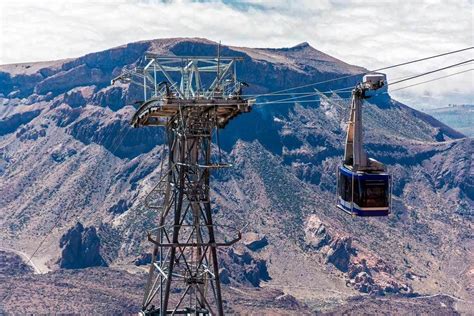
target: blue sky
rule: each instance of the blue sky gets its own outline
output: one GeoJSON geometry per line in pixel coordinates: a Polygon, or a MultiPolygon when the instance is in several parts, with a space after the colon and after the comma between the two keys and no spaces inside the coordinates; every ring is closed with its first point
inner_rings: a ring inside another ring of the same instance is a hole
{"type": "MultiPolygon", "coordinates": [[[[103,0],[66,0],[16,0],[0,2],[0,64],[76,57],[93,51],[97,51],[139,40],[167,37],[204,37],[230,45],[258,47],[287,47],[308,41],[313,47],[347,62],[371,69],[474,45],[473,17],[474,13],[472,0],[419,0],[415,1],[375,0],[275,0],[214,1],[103,0]]],[[[417,108],[442,106],[448,103],[474,103],[473,71],[447,79],[395,92],[395,97],[417,108]]],[[[388,80],[429,70],[472,58],[473,51],[463,54],[388,71],[388,80]]],[[[418,80],[424,80],[458,71],[470,69],[473,65],[468,65],[418,80]]]]}

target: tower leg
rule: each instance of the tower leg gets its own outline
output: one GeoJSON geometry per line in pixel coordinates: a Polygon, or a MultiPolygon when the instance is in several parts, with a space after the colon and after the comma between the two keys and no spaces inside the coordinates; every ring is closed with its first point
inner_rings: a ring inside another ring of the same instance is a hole
{"type": "Polygon", "coordinates": [[[160,218],[157,241],[150,238],[155,244],[153,260],[150,270],[142,310],[149,315],[165,315],[171,313],[198,314],[203,315],[210,314],[223,315],[223,307],[218,263],[215,225],[212,220],[212,214],[209,193],[211,162],[211,135],[216,123],[210,110],[199,112],[194,109],[188,113],[183,113],[177,121],[169,126],[170,141],[167,191],[160,218]],[[154,307],[153,300],[157,292],[161,292],[159,308],[154,307]],[[155,259],[158,249],[160,254],[159,262],[155,259]],[[212,291],[207,290],[211,287],[212,291]]]}

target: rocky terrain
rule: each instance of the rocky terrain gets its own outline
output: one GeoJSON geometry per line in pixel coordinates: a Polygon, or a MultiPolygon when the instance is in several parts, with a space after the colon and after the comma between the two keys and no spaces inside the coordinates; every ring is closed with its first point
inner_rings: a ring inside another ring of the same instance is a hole
{"type": "Polygon", "coordinates": [[[0,250],[0,275],[5,276],[12,276],[28,274],[32,274],[33,270],[29,265],[27,265],[24,259],[14,253],[7,251],[0,250]]]}
{"type": "MultiPolygon", "coordinates": [[[[474,195],[473,140],[432,118],[384,95],[369,99],[364,108],[367,145],[370,154],[388,165],[394,178],[392,214],[387,218],[352,218],[334,208],[335,170],[341,159],[349,102],[346,95],[325,92],[354,85],[361,77],[354,77],[314,87],[323,92],[313,102],[258,105],[249,113],[236,118],[220,133],[224,159],[233,163],[233,168],[214,173],[212,180],[212,197],[216,222],[245,229],[242,242],[220,253],[220,257],[227,311],[276,314],[301,313],[358,314],[386,312],[403,314],[407,311],[444,314],[466,313],[474,298],[472,283],[474,275],[473,236],[474,195]]],[[[143,205],[143,198],[157,182],[163,152],[164,132],[158,128],[131,129],[129,122],[140,94],[138,87],[124,84],[110,85],[110,80],[121,72],[122,66],[139,64],[145,52],[182,55],[214,55],[217,44],[203,39],[163,39],[134,43],[68,60],[0,66],[0,239],[3,246],[30,254],[40,245],[32,260],[43,274],[1,272],[0,309],[12,313],[21,307],[25,312],[122,313],[134,312],[139,307],[150,245],[146,241],[146,231],[156,226],[156,213],[143,205]]],[[[291,48],[276,49],[223,47],[222,55],[242,56],[244,60],[238,67],[238,76],[250,86],[244,93],[263,93],[361,72],[362,68],[346,64],[303,43],[291,48]]],[[[313,86],[297,92],[314,91],[313,86]]]]}
{"type": "MultiPolygon", "coordinates": [[[[48,314],[52,310],[58,311],[62,314],[79,314],[84,315],[95,314],[134,314],[138,312],[136,302],[141,300],[140,292],[145,282],[145,271],[132,274],[124,271],[107,268],[87,268],[76,270],[59,270],[41,275],[25,274],[5,277],[1,275],[2,286],[0,290],[0,294],[3,299],[0,311],[16,314],[48,314]],[[97,280],[104,280],[102,285],[97,280]]],[[[230,314],[285,315],[291,314],[306,315],[369,315],[418,315],[422,314],[449,315],[459,315],[455,308],[456,303],[455,299],[444,295],[434,296],[414,296],[410,297],[395,295],[388,297],[358,295],[339,301],[337,305],[321,308],[315,312],[307,306],[299,302],[292,296],[281,290],[253,287],[243,287],[238,285],[232,286],[224,286],[225,313],[230,314]]]]}

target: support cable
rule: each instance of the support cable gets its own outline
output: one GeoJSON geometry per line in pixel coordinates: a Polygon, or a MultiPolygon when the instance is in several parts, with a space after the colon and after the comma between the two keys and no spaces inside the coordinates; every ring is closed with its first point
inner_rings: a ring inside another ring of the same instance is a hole
{"type": "Polygon", "coordinates": [[[394,68],[407,65],[440,57],[458,53],[469,50],[474,49],[474,46],[472,46],[461,49],[447,52],[422,58],[417,59],[380,68],[354,74],[317,82],[285,89],[280,90],[268,93],[255,95],[241,95],[244,96],[256,97],[273,95],[277,93],[280,93],[318,85],[335,81],[354,77],[363,75],[371,72],[375,72],[394,68]]]}
{"type": "MultiPolygon", "coordinates": [[[[305,95],[280,99],[272,101],[256,102],[256,105],[284,104],[291,103],[294,101],[297,103],[303,103],[320,101],[320,99],[312,100],[297,100],[304,98],[313,96],[317,96],[321,94],[328,93],[351,93],[352,89],[356,87],[356,85],[334,90],[330,90],[319,92],[311,92],[305,95]]],[[[406,77],[391,83],[389,83],[385,86],[390,86],[414,79],[431,74],[470,63],[474,62],[474,59],[470,59],[462,62],[450,65],[415,75],[406,77]]],[[[225,105],[223,102],[222,104],[216,103],[212,103],[212,105],[225,105]]],[[[437,78],[431,81],[438,80],[444,78],[444,76],[437,78]]],[[[386,92],[378,94],[384,94],[386,92]]],[[[458,74],[463,73],[462,71],[458,74]]],[[[351,99],[349,97],[346,99],[351,99]]]]}
{"type": "MultiPolygon", "coordinates": [[[[435,55],[425,57],[400,63],[379,68],[375,69],[344,76],[321,81],[311,83],[290,88],[275,91],[261,94],[242,94],[241,97],[249,97],[258,98],[263,96],[292,95],[302,95],[309,94],[306,92],[286,92],[323,84],[349,78],[360,76],[368,73],[391,69],[407,65],[424,61],[445,56],[455,54],[474,49],[474,46],[464,48],[435,55]]],[[[343,90],[348,88],[337,89],[339,90],[343,90]]],[[[473,62],[472,58],[469,62],[473,62]]]]}
{"type": "Polygon", "coordinates": [[[465,61],[455,64],[441,68],[423,73],[403,79],[393,82],[390,84],[392,85],[396,84],[410,80],[423,76],[444,70],[451,68],[468,63],[474,61],[474,59],[470,59],[470,60],[465,61]]]}
{"type": "MultiPolygon", "coordinates": [[[[303,95],[310,96],[314,94],[311,92],[292,92],[290,93],[279,93],[271,94],[277,96],[296,95],[303,95]]],[[[354,89],[356,85],[352,86],[350,86],[333,90],[328,91],[330,92],[345,93],[351,93],[353,89],[354,89]]],[[[452,68],[466,66],[472,65],[473,64],[473,60],[469,60],[471,61],[461,62],[463,63],[453,65],[452,68]]],[[[399,76],[392,79],[392,80],[396,81],[397,80],[406,78],[406,76],[399,76]]],[[[259,95],[247,95],[250,96],[259,97],[259,95]]],[[[327,93],[325,92],[320,92],[323,93],[327,93]]]]}
{"type": "MultiPolygon", "coordinates": [[[[419,74],[402,78],[393,82],[386,84],[386,86],[390,86],[407,81],[431,74],[445,70],[461,66],[472,63],[474,59],[464,61],[444,67],[429,71],[419,74]]],[[[348,92],[353,90],[356,86],[357,85],[348,87],[342,89],[332,90],[335,92],[348,92]]],[[[460,73],[455,73],[457,74],[464,73],[462,72],[458,72],[460,73]]],[[[439,78],[445,78],[443,77],[445,76],[441,77],[439,78]]],[[[323,93],[325,92],[320,92],[323,93]]]]}
{"type": "MultiPolygon", "coordinates": [[[[442,79],[465,73],[469,72],[474,70],[474,68],[472,68],[470,69],[458,72],[443,76],[435,78],[417,83],[391,90],[389,91],[392,92],[397,91],[409,88],[415,86],[428,83],[442,79]]],[[[390,92],[384,92],[384,94],[388,94],[390,92]]]]}

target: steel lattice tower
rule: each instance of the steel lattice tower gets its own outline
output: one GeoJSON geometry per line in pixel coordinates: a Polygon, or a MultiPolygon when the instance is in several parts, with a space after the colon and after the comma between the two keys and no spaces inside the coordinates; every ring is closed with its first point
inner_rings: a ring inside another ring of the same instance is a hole
{"type": "Polygon", "coordinates": [[[184,314],[189,315],[223,315],[223,308],[217,254],[217,247],[228,246],[240,239],[240,232],[225,226],[225,233],[219,235],[222,240],[218,240],[217,230],[222,227],[213,222],[209,193],[210,189],[210,174],[213,169],[226,167],[226,164],[212,161],[211,156],[212,139],[232,118],[251,109],[251,101],[243,99],[241,95],[243,83],[236,80],[236,63],[241,58],[227,57],[159,56],[150,54],[145,56],[146,66],[126,71],[112,81],[135,82],[143,87],[144,101],[133,117],[132,122],[133,127],[148,126],[161,126],[166,128],[168,143],[168,162],[162,178],[146,199],[147,206],[159,210],[158,228],[147,236],[154,248],[142,305],[142,315],[184,314]],[[234,234],[228,240],[222,238],[234,234]]]}

